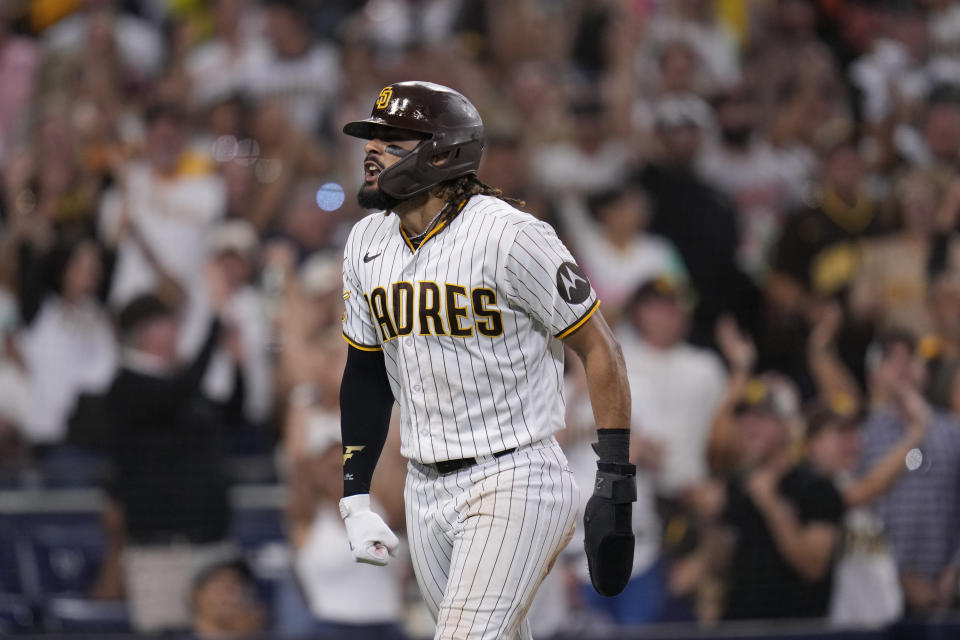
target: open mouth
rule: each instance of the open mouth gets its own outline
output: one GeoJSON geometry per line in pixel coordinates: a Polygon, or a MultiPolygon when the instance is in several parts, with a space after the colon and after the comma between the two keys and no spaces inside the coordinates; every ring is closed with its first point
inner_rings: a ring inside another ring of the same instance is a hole
{"type": "Polygon", "coordinates": [[[364,178],[365,184],[375,184],[382,170],[382,166],[371,160],[367,160],[364,164],[364,178]]]}

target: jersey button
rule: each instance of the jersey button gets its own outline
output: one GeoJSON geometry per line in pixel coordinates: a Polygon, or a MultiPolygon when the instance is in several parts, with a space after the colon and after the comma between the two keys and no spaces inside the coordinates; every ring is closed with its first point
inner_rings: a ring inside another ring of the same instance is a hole
{"type": "Polygon", "coordinates": [[[413,341],[412,338],[406,341],[406,349],[411,352],[415,350],[415,346],[413,341]]]}
{"type": "Polygon", "coordinates": [[[411,387],[413,391],[419,393],[421,390],[422,392],[422,386],[419,384],[415,384],[411,387]]]}

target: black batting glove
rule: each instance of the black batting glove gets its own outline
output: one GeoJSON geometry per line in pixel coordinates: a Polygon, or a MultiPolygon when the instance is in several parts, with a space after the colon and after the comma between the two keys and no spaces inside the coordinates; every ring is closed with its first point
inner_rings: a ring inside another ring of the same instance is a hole
{"type": "Polygon", "coordinates": [[[593,493],[586,506],[584,516],[585,539],[584,543],[591,581],[596,591],[603,596],[614,596],[623,591],[632,573],[635,538],[632,526],[632,503],[636,501],[636,466],[629,463],[629,429],[600,429],[598,433],[598,442],[592,445],[599,457],[598,468],[593,493]]]}

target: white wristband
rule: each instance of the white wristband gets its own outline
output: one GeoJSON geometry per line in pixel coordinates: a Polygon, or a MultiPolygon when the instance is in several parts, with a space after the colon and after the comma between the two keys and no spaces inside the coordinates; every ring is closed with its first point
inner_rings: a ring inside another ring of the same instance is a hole
{"type": "Polygon", "coordinates": [[[345,519],[349,516],[361,512],[370,511],[370,498],[369,494],[356,494],[341,499],[339,505],[341,517],[345,519]]]}

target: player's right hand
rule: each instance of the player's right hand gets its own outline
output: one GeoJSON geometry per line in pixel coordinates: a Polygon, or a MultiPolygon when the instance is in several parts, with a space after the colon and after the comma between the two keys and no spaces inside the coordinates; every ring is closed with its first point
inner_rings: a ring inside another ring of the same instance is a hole
{"type": "Polygon", "coordinates": [[[340,511],[345,523],[348,539],[355,561],[381,566],[387,565],[390,556],[396,556],[400,541],[379,515],[370,510],[370,499],[368,494],[358,494],[343,498],[340,502],[340,511]]]}

